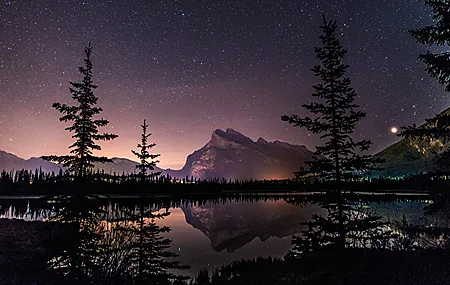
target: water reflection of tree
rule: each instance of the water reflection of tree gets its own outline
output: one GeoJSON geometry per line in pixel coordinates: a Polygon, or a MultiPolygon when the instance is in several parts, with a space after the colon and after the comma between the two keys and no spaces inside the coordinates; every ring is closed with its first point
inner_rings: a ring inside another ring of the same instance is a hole
{"type": "Polygon", "coordinates": [[[48,220],[51,222],[58,222],[63,228],[63,233],[57,244],[55,244],[58,254],[54,258],[49,261],[49,270],[55,273],[62,278],[73,283],[90,283],[96,274],[102,271],[99,265],[99,261],[106,249],[102,246],[103,231],[99,225],[101,209],[92,199],[92,197],[80,195],[62,196],[53,197],[52,201],[54,206],[52,213],[48,220]]]}
{"type": "Polygon", "coordinates": [[[388,222],[383,222],[380,217],[374,216],[371,212],[366,202],[362,201],[356,194],[346,193],[339,191],[334,191],[321,196],[311,197],[307,200],[303,198],[292,199],[290,203],[299,204],[310,202],[317,204],[326,211],[326,215],[315,214],[310,221],[306,222],[307,229],[303,231],[301,236],[294,236],[292,241],[293,247],[288,256],[291,257],[297,257],[303,253],[316,251],[327,248],[332,249],[357,248],[385,249],[392,246],[392,240],[395,236],[388,226],[388,222]]]}
{"type": "Polygon", "coordinates": [[[163,237],[164,233],[170,231],[170,227],[161,227],[156,224],[156,220],[166,217],[170,212],[153,214],[150,206],[146,207],[142,202],[134,209],[122,209],[121,217],[109,221],[105,211],[104,202],[97,198],[79,195],[81,196],[58,196],[51,199],[54,206],[49,221],[60,223],[64,232],[55,246],[57,254],[48,263],[48,268],[57,280],[63,283],[76,284],[171,284],[175,281],[185,279],[172,271],[186,268],[173,259],[178,256],[167,250],[170,246],[171,240],[163,237]]]}
{"type": "Polygon", "coordinates": [[[118,250],[123,252],[122,266],[123,270],[122,274],[127,279],[131,279],[136,284],[169,284],[173,281],[178,281],[186,279],[185,277],[174,273],[174,271],[186,269],[188,267],[180,265],[179,261],[175,260],[176,254],[169,251],[171,240],[162,236],[166,233],[170,231],[170,227],[157,225],[156,220],[165,218],[171,213],[167,211],[155,213],[152,211],[151,204],[141,200],[133,209],[128,209],[124,210],[124,216],[115,227],[115,230],[128,237],[118,250]]]}

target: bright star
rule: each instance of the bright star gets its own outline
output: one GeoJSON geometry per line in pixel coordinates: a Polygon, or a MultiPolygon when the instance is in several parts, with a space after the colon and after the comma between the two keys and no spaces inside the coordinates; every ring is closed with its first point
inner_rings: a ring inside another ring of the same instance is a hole
{"type": "Polygon", "coordinates": [[[391,133],[396,134],[398,132],[398,128],[397,127],[393,127],[390,129],[391,133]]]}

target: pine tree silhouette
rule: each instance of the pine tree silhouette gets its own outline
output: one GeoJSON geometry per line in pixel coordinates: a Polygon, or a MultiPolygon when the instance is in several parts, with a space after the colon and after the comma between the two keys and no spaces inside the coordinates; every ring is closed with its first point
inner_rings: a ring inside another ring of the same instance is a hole
{"type": "MultiPolygon", "coordinates": [[[[450,45],[450,2],[447,0],[429,0],[424,2],[432,8],[433,14],[432,18],[435,20],[433,25],[426,26],[418,29],[409,31],[410,33],[416,41],[422,44],[441,46],[445,47],[450,45]]],[[[450,92],[450,53],[448,50],[440,53],[433,53],[428,50],[426,54],[422,54],[418,57],[427,65],[426,70],[430,75],[432,77],[437,79],[440,84],[444,85],[447,92],[450,92]]]]}
{"type": "Polygon", "coordinates": [[[304,224],[308,227],[301,237],[294,237],[292,242],[294,246],[293,255],[300,253],[312,251],[325,246],[342,249],[346,247],[350,236],[366,232],[370,229],[379,229],[382,225],[377,218],[362,215],[354,216],[359,211],[342,191],[342,182],[358,177],[370,171],[379,169],[376,165],[380,160],[360,153],[368,150],[372,142],[366,140],[355,142],[351,137],[358,122],[365,117],[365,113],[357,110],[359,106],[355,103],[356,91],[350,87],[351,81],[345,74],[349,66],[341,62],[346,53],[336,35],[337,21],[327,21],[323,15],[324,25],[320,26],[323,32],[320,38],[322,46],[315,48],[316,57],[321,61],[312,70],[323,82],[313,86],[315,90],[313,96],[319,98],[317,102],[301,105],[308,111],[315,115],[315,118],[306,117],[301,119],[298,115],[282,116],[282,120],[286,121],[297,127],[305,128],[312,133],[319,134],[321,139],[326,141],[324,145],[317,146],[312,161],[308,162],[310,169],[296,173],[297,178],[304,178],[303,175],[311,174],[321,179],[335,182],[335,189],[326,195],[327,202],[318,204],[327,211],[326,218],[315,214],[312,220],[304,224]]]}
{"type": "Polygon", "coordinates": [[[83,75],[83,79],[81,83],[70,82],[71,86],[70,91],[72,95],[72,99],[76,101],[77,105],[68,105],[59,103],[55,103],[51,106],[64,115],[58,119],[62,122],[73,122],[73,124],[65,129],[68,131],[74,133],[72,137],[76,140],[70,147],[70,155],[60,156],[53,155],[49,156],[43,156],[42,159],[61,163],[67,168],[67,172],[75,172],[80,177],[85,177],[93,167],[95,162],[101,163],[112,162],[106,157],[100,157],[92,155],[94,150],[101,150],[101,147],[95,142],[101,140],[105,141],[112,140],[118,137],[117,135],[108,133],[99,134],[98,128],[105,126],[110,122],[102,118],[98,119],[92,118],[103,111],[102,108],[96,107],[98,99],[93,93],[97,86],[93,85],[92,76],[92,63],[90,58],[92,51],[91,43],[85,49],[85,67],[79,67],[79,71],[83,75]]]}
{"type": "Polygon", "coordinates": [[[139,176],[141,181],[144,182],[150,177],[155,177],[161,174],[161,172],[154,172],[147,176],[147,170],[154,170],[154,168],[159,161],[158,160],[154,161],[154,159],[158,158],[161,154],[150,154],[148,150],[156,146],[156,143],[148,144],[148,139],[151,135],[151,133],[147,133],[147,128],[148,126],[145,119],[142,126],[141,124],[142,130],[141,139],[141,143],[136,146],[141,150],[138,152],[131,150],[133,154],[139,158],[140,164],[135,166],[139,171],[139,176]]]}
{"type": "Polygon", "coordinates": [[[296,174],[297,178],[308,173],[324,179],[339,182],[356,177],[365,172],[378,169],[375,164],[382,161],[374,159],[371,155],[362,155],[358,153],[369,150],[371,142],[367,140],[356,142],[351,137],[357,123],[366,116],[364,112],[356,110],[359,106],[354,102],[357,95],[354,89],[350,87],[351,81],[345,74],[349,66],[341,62],[346,53],[336,36],[337,21],[326,21],[323,16],[324,24],[321,28],[324,32],[320,37],[323,46],[315,48],[316,57],[321,61],[312,70],[323,82],[313,86],[315,90],[313,96],[319,98],[318,102],[301,105],[308,111],[318,116],[314,118],[309,117],[301,118],[296,115],[282,116],[282,120],[288,122],[296,127],[305,128],[312,133],[321,134],[320,138],[326,140],[325,145],[317,146],[312,161],[308,162],[310,169],[306,171],[301,171],[296,174]]]}
{"type": "MultiPolygon", "coordinates": [[[[432,8],[433,14],[434,24],[417,29],[409,31],[413,38],[419,43],[431,46],[445,47],[450,45],[450,2],[446,0],[429,0],[424,3],[432,8]]],[[[445,145],[450,139],[450,115],[449,108],[443,112],[430,119],[426,119],[426,124],[422,126],[418,127],[416,125],[403,127],[403,131],[400,135],[406,138],[418,139],[430,142],[436,140],[441,140],[445,145]]],[[[433,53],[428,50],[426,54],[419,55],[419,59],[426,64],[426,71],[441,84],[445,87],[445,92],[450,92],[450,52],[446,51],[438,53],[433,53]]],[[[449,168],[450,164],[450,152],[447,148],[442,152],[438,161],[438,165],[449,168]]]]}

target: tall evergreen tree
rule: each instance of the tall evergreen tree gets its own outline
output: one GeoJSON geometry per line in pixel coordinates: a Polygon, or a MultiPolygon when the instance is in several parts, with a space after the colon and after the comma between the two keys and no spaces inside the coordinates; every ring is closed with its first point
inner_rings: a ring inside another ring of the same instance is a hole
{"type": "MultiPolygon", "coordinates": [[[[450,46],[450,1],[446,0],[429,0],[424,2],[432,8],[433,14],[432,18],[435,20],[433,24],[414,30],[409,31],[413,38],[419,43],[440,48],[450,46]]],[[[450,113],[448,108],[447,110],[430,119],[426,119],[426,125],[419,127],[415,125],[406,127],[400,135],[407,138],[424,139],[427,141],[440,140],[445,143],[450,140],[450,113]]],[[[419,55],[419,59],[426,64],[426,71],[441,84],[445,87],[445,92],[450,92],[450,53],[447,47],[447,51],[437,52],[434,53],[428,50],[425,54],[419,55]]],[[[441,155],[439,161],[441,166],[450,167],[450,152],[447,148],[441,155]]]]}
{"type": "Polygon", "coordinates": [[[319,134],[321,139],[326,140],[325,145],[317,146],[312,162],[308,162],[311,169],[297,173],[297,177],[309,173],[324,179],[340,182],[356,176],[364,172],[376,169],[376,160],[369,155],[362,155],[358,153],[368,150],[371,142],[367,140],[356,142],[351,137],[357,123],[366,116],[364,112],[357,110],[359,106],[355,103],[356,91],[350,86],[351,82],[349,78],[345,76],[349,66],[343,63],[342,60],[346,53],[336,35],[337,26],[336,21],[326,21],[323,16],[324,24],[321,28],[323,33],[320,37],[323,46],[315,48],[316,57],[321,61],[312,70],[323,82],[313,86],[315,90],[313,96],[319,98],[317,102],[301,105],[308,111],[315,115],[315,118],[308,117],[302,118],[296,115],[282,116],[282,120],[290,123],[297,127],[305,128],[312,133],[319,134]]]}
{"type": "Polygon", "coordinates": [[[73,124],[65,129],[75,134],[71,137],[77,140],[68,148],[72,149],[70,155],[60,156],[53,155],[41,157],[46,160],[61,163],[66,167],[68,172],[76,172],[78,176],[83,177],[94,167],[93,163],[97,162],[101,163],[112,162],[106,157],[100,157],[92,155],[94,150],[101,150],[101,147],[95,142],[101,140],[106,141],[115,139],[118,135],[107,133],[100,134],[97,128],[105,126],[110,122],[102,118],[98,119],[92,118],[103,111],[102,108],[96,107],[98,99],[93,93],[97,86],[93,85],[92,76],[92,65],[91,58],[92,48],[90,44],[85,48],[85,67],[79,67],[79,70],[83,77],[82,83],[70,82],[71,86],[70,91],[72,98],[78,104],[70,105],[55,103],[51,106],[63,114],[59,120],[63,122],[73,122],[73,124]]]}
{"type": "Polygon", "coordinates": [[[140,164],[135,166],[139,171],[139,176],[141,181],[145,181],[149,176],[153,177],[161,174],[161,172],[154,172],[147,176],[147,170],[153,171],[156,165],[159,161],[158,160],[154,161],[154,159],[158,158],[161,154],[149,154],[149,150],[157,145],[154,143],[148,144],[148,139],[151,135],[151,133],[147,133],[148,124],[147,126],[145,119],[142,126],[141,124],[142,130],[141,139],[141,143],[136,146],[141,150],[138,152],[131,150],[133,154],[139,158],[140,164]]]}
{"type": "Polygon", "coordinates": [[[319,134],[321,139],[326,141],[324,145],[317,146],[312,161],[308,162],[310,169],[296,173],[298,178],[305,174],[311,174],[322,179],[335,182],[335,190],[328,194],[326,203],[320,203],[327,212],[326,218],[316,214],[311,221],[306,223],[308,230],[303,232],[303,237],[293,237],[293,252],[301,253],[307,251],[311,251],[324,246],[332,246],[341,249],[345,248],[350,237],[372,228],[378,228],[382,225],[376,219],[366,218],[362,215],[356,219],[354,214],[358,209],[343,195],[341,182],[357,177],[366,172],[378,169],[376,164],[381,161],[369,155],[359,154],[368,150],[371,142],[367,140],[356,142],[351,137],[358,122],[365,117],[365,113],[357,110],[358,106],[355,102],[356,92],[350,85],[352,81],[345,75],[349,66],[343,63],[342,60],[346,53],[336,35],[337,21],[328,21],[323,17],[324,23],[321,27],[323,33],[320,37],[322,45],[314,49],[319,62],[312,70],[322,82],[312,87],[316,90],[313,96],[319,98],[317,102],[301,105],[308,111],[315,115],[315,118],[308,117],[302,118],[296,115],[288,116],[282,116],[282,120],[287,121],[297,127],[305,128],[312,133],[319,134]]]}

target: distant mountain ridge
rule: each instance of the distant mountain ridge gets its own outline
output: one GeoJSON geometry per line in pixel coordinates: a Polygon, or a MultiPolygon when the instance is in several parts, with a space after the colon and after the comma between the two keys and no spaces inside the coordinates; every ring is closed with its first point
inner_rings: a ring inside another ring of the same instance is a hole
{"type": "MultiPolygon", "coordinates": [[[[129,159],[123,158],[114,157],[110,159],[114,162],[102,163],[95,163],[95,168],[93,169],[103,171],[106,173],[110,173],[111,174],[115,173],[119,174],[126,173],[136,173],[139,171],[135,168],[139,163],[135,161],[129,159]]],[[[154,167],[156,168],[152,171],[155,172],[164,171],[164,170],[158,167],[154,167]]]]}
{"type": "Polygon", "coordinates": [[[59,165],[55,164],[51,162],[45,161],[40,158],[33,157],[26,160],[15,155],[4,151],[0,150],[0,171],[4,170],[8,172],[10,171],[17,170],[25,169],[26,170],[33,171],[40,168],[45,172],[53,172],[57,173],[63,168],[59,165]]]}
{"type": "MultiPolygon", "coordinates": [[[[225,131],[218,129],[214,131],[209,141],[203,147],[189,155],[183,168],[179,170],[163,169],[156,167],[154,171],[161,171],[174,177],[181,178],[193,176],[202,179],[218,178],[235,179],[279,179],[294,178],[293,172],[297,171],[302,167],[307,167],[306,161],[312,160],[312,152],[302,145],[295,145],[279,141],[269,142],[261,137],[255,142],[239,132],[229,128],[225,131]]],[[[46,172],[58,172],[62,166],[37,158],[23,159],[0,150],[0,169],[8,171],[22,169],[33,170],[40,167],[46,172]]],[[[124,158],[113,157],[113,163],[95,164],[95,168],[106,173],[135,173],[137,162],[124,158]]]]}
{"type": "MultiPolygon", "coordinates": [[[[35,157],[26,160],[15,155],[4,151],[0,151],[0,171],[4,170],[8,172],[10,171],[23,169],[31,171],[41,168],[45,172],[53,172],[58,173],[60,169],[64,169],[62,165],[43,160],[43,159],[35,157]]],[[[123,172],[128,173],[134,173],[136,168],[137,162],[124,158],[119,158],[115,157],[112,158],[113,162],[103,164],[99,163],[95,163],[95,170],[105,171],[107,173],[115,173],[122,174],[123,172]]],[[[156,167],[154,171],[162,171],[160,168],[156,167]]]]}

